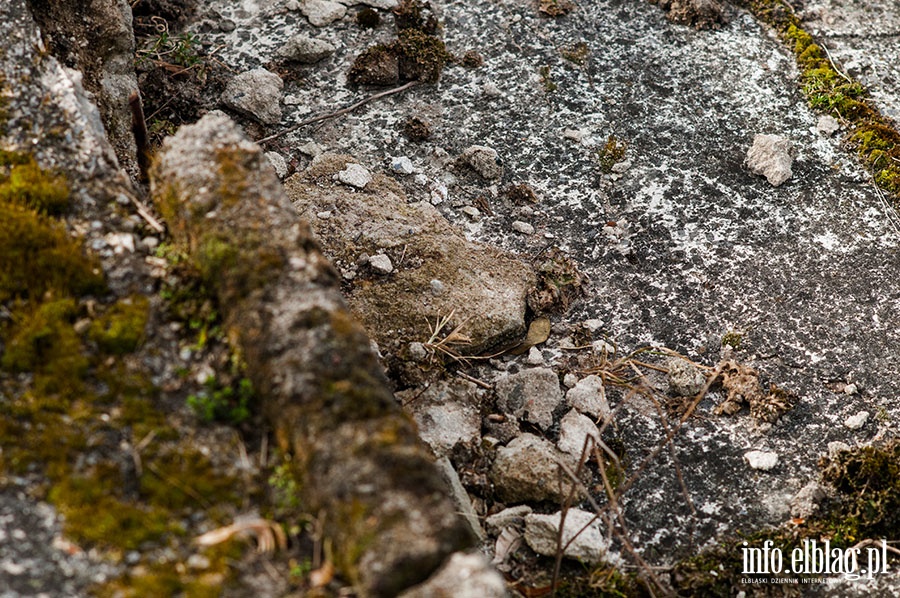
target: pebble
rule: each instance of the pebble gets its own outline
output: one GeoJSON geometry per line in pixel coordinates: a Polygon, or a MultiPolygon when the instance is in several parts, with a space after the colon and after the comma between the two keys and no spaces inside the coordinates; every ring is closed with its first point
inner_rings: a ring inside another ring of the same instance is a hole
{"type": "Polygon", "coordinates": [[[398,157],[392,158],[391,163],[391,170],[397,174],[406,175],[413,174],[415,170],[411,161],[407,156],[402,156],[398,157]]]}
{"type": "Polygon", "coordinates": [[[827,136],[831,136],[840,129],[840,123],[833,117],[829,115],[821,115],[818,119],[816,126],[816,130],[820,133],[827,136]]]}
{"type": "Polygon", "coordinates": [[[435,181],[430,184],[430,200],[433,205],[438,205],[447,200],[449,195],[448,187],[440,182],[435,181]]]}
{"type": "Polygon", "coordinates": [[[534,227],[530,224],[522,221],[514,221],[512,224],[512,229],[517,232],[524,235],[532,235],[535,231],[534,227]]]}
{"type": "Polygon", "coordinates": [[[327,0],[305,0],[299,7],[301,11],[307,18],[311,24],[317,27],[324,27],[344,17],[346,13],[346,7],[340,3],[327,0]]]}
{"type": "Polygon", "coordinates": [[[445,290],[445,286],[441,280],[434,279],[429,282],[431,293],[435,296],[439,296],[443,294],[445,290]]]}
{"type": "Polygon", "coordinates": [[[275,171],[280,180],[286,177],[288,170],[288,166],[285,158],[276,152],[265,152],[265,155],[275,171]]]}
{"type": "Polygon", "coordinates": [[[676,396],[689,397],[695,396],[705,387],[706,381],[706,377],[700,369],[689,361],[678,358],[672,358],[668,364],[668,376],[669,388],[676,396]]]}
{"type": "Polygon", "coordinates": [[[841,452],[846,451],[850,451],[851,449],[850,445],[844,442],[840,441],[832,441],[827,444],[827,452],[829,457],[834,457],[841,452]]]}
{"type": "Polygon", "coordinates": [[[558,549],[559,531],[562,525],[562,544],[565,548],[563,556],[589,563],[597,563],[603,558],[609,546],[608,540],[604,538],[600,530],[601,520],[593,513],[576,508],[569,508],[563,521],[561,512],[548,515],[531,513],[525,517],[525,541],[536,553],[547,556],[555,556],[558,549]]]}
{"type": "Polygon", "coordinates": [[[544,359],[541,351],[536,347],[531,347],[526,360],[528,364],[533,365],[544,365],[544,359]]]}
{"type": "MultiPolygon", "coordinates": [[[[592,438],[596,441],[600,439],[600,432],[593,420],[573,409],[562,418],[560,425],[560,433],[557,447],[562,451],[580,458],[588,437],[592,438]]],[[[592,454],[592,446],[588,446],[588,455],[592,454]]]]}
{"type": "Polygon", "coordinates": [[[490,180],[500,179],[503,174],[503,167],[496,150],[489,147],[477,145],[472,145],[464,151],[461,157],[463,161],[485,179],[490,180]]]}
{"type": "Polygon", "coordinates": [[[579,143],[584,139],[584,132],[578,129],[565,129],[563,132],[563,138],[574,142],[579,143]]]}
{"type": "Polygon", "coordinates": [[[369,258],[369,264],[374,271],[383,274],[390,274],[394,268],[390,258],[386,255],[380,253],[369,258]]]}
{"type": "Polygon", "coordinates": [[[413,361],[422,362],[428,358],[428,352],[422,342],[411,342],[408,346],[408,355],[413,361]]]}
{"type": "Polygon", "coordinates": [[[574,373],[568,372],[570,373],[566,373],[563,379],[563,383],[566,388],[571,388],[575,386],[578,382],[578,377],[574,373]]]}
{"type": "Polygon", "coordinates": [[[764,176],[772,186],[778,187],[792,176],[791,166],[797,154],[796,148],[791,141],[781,136],[758,134],[754,136],[753,143],[747,153],[746,164],[752,173],[764,176]]]}
{"type": "Polygon", "coordinates": [[[865,425],[869,418],[869,413],[865,411],[861,411],[845,419],[844,424],[848,429],[855,430],[862,428],[865,425]]]}
{"type": "Polygon", "coordinates": [[[353,163],[349,163],[346,167],[335,175],[335,179],[342,183],[362,190],[368,183],[372,181],[372,175],[366,168],[358,164],[353,163]]]}
{"type": "Polygon", "coordinates": [[[278,55],[284,59],[306,64],[311,64],[319,61],[333,54],[336,50],[335,46],[327,41],[309,37],[301,34],[292,37],[277,51],[278,55]]]}
{"type": "Polygon", "coordinates": [[[153,236],[148,236],[141,239],[140,244],[146,251],[151,252],[155,250],[159,245],[160,241],[157,237],[153,236]]]}
{"type": "Polygon", "coordinates": [[[495,83],[491,82],[486,82],[482,87],[482,92],[485,96],[493,98],[494,97],[498,97],[501,95],[501,91],[495,83]]]}
{"type": "Polygon", "coordinates": [[[858,388],[856,384],[852,383],[850,383],[845,386],[843,390],[844,394],[852,396],[858,392],[858,388]]]}
{"type": "Polygon", "coordinates": [[[497,395],[497,407],[504,412],[538,425],[542,429],[546,429],[553,424],[553,412],[563,399],[556,373],[550,368],[532,368],[502,378],[497,381],[495,387],[497,395]]]}
{"type": "Polygon", "coordinates": [[[744,453],[744,457],[751,468],[762,471],[768,471],[774,468],[778,462],[778,457],[777,453],[755,450],[744,453]]]}
{"type": "Polygon", "coordinates": [[[222,100],[225,105],[264,124],[276,124],[281,120],[282,114],[280,103],[284,84],[281,78],[276,74],[263,68],[259,68],[243,72],[230,79],[222,96],[222,100]]]}
{"type": "Polygon", "coordinates": [[[609,415],[610,410],[602,380],[597,375],[589,375],[577,382],[574,387],[569,389],[566,395],[567,404],[580,412],[596,418],[604,418],[609,415]]]}
{"type": "Polygon", "coordinates": [[[480,219],[481,213],[476,207],[472,206],[464,206],[461,211],[471,220],[476,221],[480,219]]]}

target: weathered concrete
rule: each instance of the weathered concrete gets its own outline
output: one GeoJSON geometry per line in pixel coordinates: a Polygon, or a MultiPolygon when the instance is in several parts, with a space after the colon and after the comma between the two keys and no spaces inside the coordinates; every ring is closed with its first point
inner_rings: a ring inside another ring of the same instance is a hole
{"type": "Polygon", "coordinates": [[[168,219],[174,239],[185,247],[218,297],[230,338],[241,348],[281,449],[292,453],[304,510],[325,512],[325,535],[333,540],[336,564],[364,595],[393,596],[428,577],[453,552],[472,544],[472,534],[455,512],[446,486],[415,433],[413,422],[401,413],[362,328],[349,314],[339,292],[337,276],[288,201],[261,148],[245,138],[233,122],[222,113],[211,113],[165,142],[152,174],[153,197],[168,219]]]}

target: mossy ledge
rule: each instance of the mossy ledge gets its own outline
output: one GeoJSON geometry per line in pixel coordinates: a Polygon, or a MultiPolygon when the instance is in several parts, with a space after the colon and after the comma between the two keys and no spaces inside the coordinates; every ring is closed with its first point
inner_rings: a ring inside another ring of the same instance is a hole
{"type": "Polygon", "coordinates": [[[900,133],[890,120],[881,115],[868,96],[864,87],[839,70],[822,45],[816,43],[813,37],[802,28],[800,20],[789,3],[783,0],[739,0],[735,3],[749,10],[759,19],[774,28],[793,51],[800,71],[800,86],[812,108],[835,116],[850,129],[845,141],[855,151],[871,173],[877,185],[891,194],[893,206],[900,207],[900,133]]]}
{"type": "Polygon", "coordinates": [[[365,596],[394,596],[429,577],[452,552],[471,546],[475,539],[456,512],[444,484],[408,418],[401,412],[361,326],[349,315],[340,294],[338,278],[294,210],[259,147],[248,140],[225,114],[212,112],[166,141],[151,171],[151,193],[168,222],[175,242],[185,251],[217,301],[228,338],[244,358],[263,411],[272,426],[280,449],[290,455],[295,503],[306,513],[324,513],[325,534],[333,544],[339,570],[365,596]],[[237,198],[229,181],[242,181],[237,198]]]}

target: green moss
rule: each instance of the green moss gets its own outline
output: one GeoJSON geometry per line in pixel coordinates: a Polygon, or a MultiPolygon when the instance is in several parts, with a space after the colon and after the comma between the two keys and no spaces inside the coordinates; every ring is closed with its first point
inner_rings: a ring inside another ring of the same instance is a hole
{"type": "Polygon", "coordinates": [[[73,299],[61,299],[41,304],[35,311],[17,311],[19,321],[13,329],[0,362],[3,368],[15,371],[35,371],[35,388],[43,393],[56,393],[68,390],[73,391],[81,387],[81,379],[87,368],[88,363],[81,351],[81,342],[72,325],[72,321],[78,310],[73,299]]]}
{"type": "Polygon", "coordinates": [[[834,486],[838,493],[838,500],[825,520],[833,535],[835,542],[851,544],[865,538],[896,537],[900,532],[900,441],[894,440],[880,446],[865,446],[841,452],[832,457],[824,457],[820,462],[823,480],[834,486]]]}
{"type": "Polygon", "coordinates": [[[149,302],[146,297],[138,295],[133,296],[120,300],[106,311],[103,315],[92,323],[89,333],[90,338],[106,353],[114,355],[120,355],[135,351],[145,338],[145,330],[148,319],[149,302]]]}
{"type": "Polygon", "coordinates": [[[49,218],[21,205],[0,202],[0,302],[13,298],[42,298],[48,291],[60,296],[76,296],[98,292],[105,287],[98,259],[85,255],[80,241],[72,239],[66,232],[63,226],[49,218]]]}
{"type": "Polygon", "coordinates": [[[433,35],[429,35],[418,29],[401,29],[398,34],[398,38],[391,47],[398,57],[399,76],[401,80],[416,80],[432,83],[438,81],[442,71],[451,56],[446,50],[444,42],[433,35]]]}
{"type": "Polygon", "coordinates": [[[743,336],[740,332],[730,330],[724,334],[721,340],[721,347],[729,347],[735,350],[739,350],[742,344],[743,336]]]}
{"type": "Polygon", "coordinates": [[[588,45],[584,42],[578,42],[576,44],[562,48],[560,52],[563,58],[577,65],[582,66],[586,64],[589,54],[589,50],[588,45]]]}
{"type": "Polygon", "coordinates": [[[246,231],[227,231],[221,230],[207,233],[199,242],[199,246],[194,258],[202,278],[210,287],[219,289],[221,300],[228,302],[239,300],[265,285],[273,276],[277,276],[284,266],[285,259],[278,249],[265,243],[259,234],[246,231]]]}
{"type": "Polygon", "coordinates": [[[543,65],[539,67],[539,73],[541,80],[542,87],[543,87],[545,92],[550,93],[554,92],[559,86],[553,81],[550,66],[543,65]]]}
{"type": "Polygon", "coordinates": [[[53,214],[60,214],[68,208],[70,194],[68,186],[64,177],[60,175],[53,175],[41,170],[32,157],[24,161],[12,162],[8,175],[0,177],[0,202],[21,204],[44,213],[53,214]]]}
{"type": "Polygon", "coordinates": [[[221,385],[214,376],[206,380],[203,390],[199,393],[188,396],[187,401],[187,406],[198,415],[202,421],[207,422],[220,421],[232,424],[239,424],[247,420],[250,416],[250,408],[256,399],[252,383],[248,378],[242,378],[234,385],[221,385]]]}
{"type": "Polygon", "coordinates": [[[624,159],[626,153],[627,145],[623,142],[614,136],[610,136],[602,148],[597,151],[596,158],[601,170],[604,174],[611,174],[613,167],[624,159]]]}

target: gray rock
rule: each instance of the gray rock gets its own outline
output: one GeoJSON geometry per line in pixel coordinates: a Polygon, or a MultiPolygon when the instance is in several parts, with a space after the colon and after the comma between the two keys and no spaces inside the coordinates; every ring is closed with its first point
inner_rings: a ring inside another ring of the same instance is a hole
{"type": "Polygon", "coordinates": [[[287,175],[288,167],[285,158],[276,152],[269,151],[265,155],[274,169],[278,177],[282,179],[287,175]]]}
{"type": "Polygon", "coordinates": [[[524,529],[525,517],[534,511],[529,505],[516,505],[518,506],[509,507],[493,515],[489,516],[485,519],[485,524],[489,532],[495,535],[499,534],[505,527],[514,527],[520,529],[524,529]]]}
{"type": "Polygon", "coordinates": [[[785,138],[773,135],[758,134],[754,136],[753,143],[747,154],[746,163],[751,172],[766,177],[769,183],[775,187],[779,186],[792,176],[791,167],[797,152],[793,142],[785,138]]]}
{"type": "Polygon", "coordinates": [[[283,87],[283,82],[278,75],[263,68],[257,68],[237,75],[230,80],[222,96],[222,100],[225,105],[264,124],[277,124],[281,119],[282,113],[280,104],[283,87]]]}
{"type": "Polygon", "coordinates": [[[448,457],[444,456],[436,460],[436,465],[450,488],[451,497],[458,510],[458,512],[467,523],[472,531],[479,540],[483,542],[487,537],[476,512],[472,504],[472,500],[462,484],[458,474],[448,457]]]}
{"type": "Polygon", "coordinates": [[[817,119],[816,130],[820,133],[827,136],[832,135],[840,129],[840,123],[833,116],[827,115],[822,115],[817,119]]]}
{"type": "Polygon", "coordinates": [[[335,46],[329,42],[324,40],[309,37],[303,34],[299,34],[292,37],[278,50],[277,55],[286,60],[309,64],[317,62],[331,55],[335,52],[335,46]]]}
{"type": "Polygon", "coordinates": [[[535,230],[531,224],[521,221],[514,221],[511,226],[513,230],[521,234],[528,235],[534,234],[535,230]]]}
{"type": "Polygon", "coordinates": [[[505,581],[498,571],[493,568],[484,555],[480,554],[455,553],[439,571],[427,581],[401,594],[399,598],[430,598],[441,597],[468,598],[504,598],[508,596],[505,581]]]}
{"type": "Polygon", "coordinates": [[[373,254],[393,248],[398,254],[405,253],[405,263],[415,265],[397,270],[389,279],[377,285],[358,283],[346,288],[348,300],[385,352],[400,352],[411,342],[424,342],[430,335],[423,318],[433,325],[438,318],[452,315],[451,325],[463,324],[460,333],[472,339],[470,344],[455,345],[453,349],[466,353],[481,353],[521,337],[526,331],[525,319],[526,295],[535,278],[531,268],[509,254],[468,241],[440,215],[436,208],[424,202],[410,204],[397,181],[377,173],[362,191],[352,192],[343,186],[322,184],[354,161],[349,157],[324,154],[317,157],[306,172],[292,176],[285,183],[288,195],[311,224],[327,255],[338,263],[353,263],[361,252],[373,254]],[[339,217],[324,220],[313,218],[321,210],[333,210],[339,217]],[[440,280],[446,289],[438,297],[432,293],[431,280],[440,280]]]}
{"type": "MultiPolygon", "coordinates": [[[[600,440],[600,433],[595,423],[589,418],[572,408],[562,419],[560,423],[560,434],[557,446],[561,451],[568,453],[577,459],[581,457],[587,438],[592,438],[596,441],[600,440]]],[[[593,448],[597,443],[592,443],[587,447],[589,459],[592,454],[593,448]]]]}
{"type": "Polygon", "coordinates": [[[366,168],[358,164],[353,163],[349,163],[346,167],[335,175],[335,180],[347,185],[360,189],[365,188],[372,180],[372,175],[366,168]]]}
{"type": "Polygon", "coordinates": [[[804,518],[808,518],[817,512],[821,503],[826,496],[825,490],[814,480],[805,486],[794,496],[790,502],[790,512],[793,517],[804,518]]]}
{"type": "Polygon", "coordinates": [[[307,18],[311,24],[317,27],[324,27],[344,17],[347,10],[345,6],[339,3],[328,0],[303,0],[300,9],[307,18]]]}
{"type": "Polygon", "coordinates": [[[844,426],[851,430],[857,430],[863,427],[867,422],[870,416],[868,412],[864,411],[860,411],[854,415],[847,417],[844,422],[844,426]]]}
{"type": "Polygon", "coordinates": [[[762,471],[768,471],[774,468],[778,463],[779,459],[777,453],[757,450],[745,452],[744,457],[751,468],[762,471]]]}
{"type": "Polygon", "coordinates": [[[827,452],[828,456],[833,458],[843,451],[851,451],[851,446],[845,442],[839,441],[832,441],[827,444],[827,452]]]}
{"type": "Polygon", "coordinates": [[[611,412],[606,397],[602,381],[597,375],[589,375],[577,382],[574,387],[570,388],[566,394],[566,401],[568,406],[578,410],[579,412],[587,414],[595,418],[604,418],[611,412]]]}
{"type": "Polygon", "coordinates": [[[391,170],[397,174],[406,175],[414,174],[415,169],[410,159],[404,155],[399,157],[396,157],[391,160],[391,170]]]}
{"type": "Polygon", "coordinates": [[[420,437],[427,443],[438,456],[448,455],[458,446],[474,447],[480,442],[481,420],[481,403],[485,392],[472,383],[461,379],[452,379],[435,382],[423,390],[415,388],[398,392],[397,396],[406,411],[412,415],[418,427],[420,437]]]}
{"type": "Polygon", "coordinates": [[[462,161],[470,167],[485,179],[490,180],[500,179],[503,174],[503,167],[499,159],[498,153],[493,149],[488,147],[477,145],[472,145],[465,150],[461,156],[462,161]]]}
{"type": "Polygon", "coordinates": [[[389,274],[393,272],[394,268],[389,256],[382,254],[377,254],[370,257],[368,261],[369,266],[376,272],[380,274],[389,274]]]}
{"type": "Polygon", "coordinates": [[[556,373],[550,368],[532,368],[501,378],[496,382],[497,406],[499,410],[538,425],[544,430],[553,425],[553,411],[562,403],[563,396],[556,373]]]}
{"type": "Polygon", "coordinates": [[[600,519],[592,513],[576,508],[567,509],[565,520],[562,519],[562,512],[551,514],[530,514],[525,517],[525,541],[536,553],[546,556],[557,555],[560,525],[562,521],[562,547],[568,544],[563,553],[566,557],[593,564],[598,562],[605,556],[610,544],[600,531],[600,519]]]}
{"type": "Polygon", "coordinates": [[[548,441],[531,434],[525,433],[513,440],[505,447],[499,448],[490,473],[490,477],[501,500],[508,502],[541,501],[559,501],[564,500],[572,486],[571,479],[560,470],[559,463],[563,463],[573,470],[578,465],[571,456],[558,450],[548,441]]]}
{"type": "Polygon", "coordinates": [[[677,396],[692,397],[697,395],[704,387],[706,383],[706,377],[702,371],[696,366],[687,360],[678,358],[669,359],[668,366],[668,381],[671,392],[677,396]]]}

